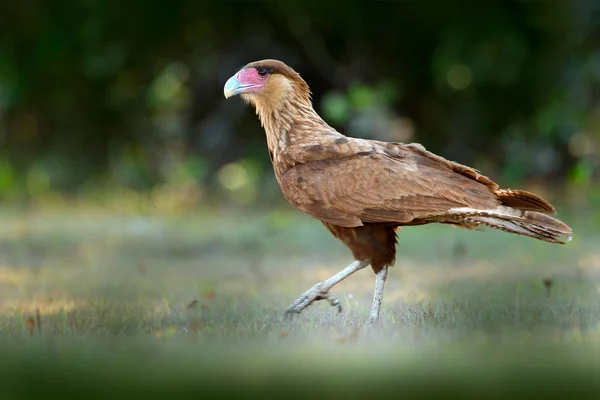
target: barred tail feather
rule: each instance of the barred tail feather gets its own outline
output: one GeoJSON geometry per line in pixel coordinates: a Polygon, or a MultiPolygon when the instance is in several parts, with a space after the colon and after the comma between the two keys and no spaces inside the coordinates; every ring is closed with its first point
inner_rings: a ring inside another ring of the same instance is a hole
{"type": "Polygon", "coordinates": [[[522,190],[502,189],[498,189],[495,193],[502,205],[525,211],[534,211],[545,212],[555,214],[556,212],[553,206],[549,203],[535,194],[522,190]]]}
{"type": "Polygon", "coordinates": [[[493,210],[480,210],[468,208],[458,208],[450,210],[452,215],[465,222],[472,225],[482,225],[512,233],[527,236],[547,242],[563,244],[571,240],[572,236],[572,231],[570,227],[557,219],[536,211],[525,211],[505,206],[500,206],[493,210]]]}

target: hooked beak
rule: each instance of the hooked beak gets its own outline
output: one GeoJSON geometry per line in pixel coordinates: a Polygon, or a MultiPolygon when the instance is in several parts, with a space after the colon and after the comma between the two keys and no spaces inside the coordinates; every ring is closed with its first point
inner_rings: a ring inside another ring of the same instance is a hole
{"type": "Polygon", "coordinates": [[[229,98],[246,92],[252,92],[262,87],[262,85],[252,84],[242,84],[238,79],[239,72],[227,80],[224,87],[224,94],[225,98],[229,98]]]}
{"type": "Polygon", "coordinates": [[[236,78],[235,76],[230,77],[225,84],[224,89],[224,95],[226,99],[239,94],[242,93],[244,88],[236,78]]]}

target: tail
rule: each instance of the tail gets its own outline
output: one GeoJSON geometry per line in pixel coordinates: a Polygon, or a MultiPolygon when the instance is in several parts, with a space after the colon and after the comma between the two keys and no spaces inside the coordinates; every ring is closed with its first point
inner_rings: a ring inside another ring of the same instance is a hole
{"type": "Polygon", "coordinates": [[[540,240],[552,243],[564,244],[572,239],[572,232],[571,228],[559,220],[544,214],[555,212],[553,207],[542,199],[528,192],[513,190],[497,190],[497,195],[502,204],[493,210],[479,210],[471,208],[454,208],[450,212],[469,227],[486,226],[508,232],[531,237],[540,240]]]}

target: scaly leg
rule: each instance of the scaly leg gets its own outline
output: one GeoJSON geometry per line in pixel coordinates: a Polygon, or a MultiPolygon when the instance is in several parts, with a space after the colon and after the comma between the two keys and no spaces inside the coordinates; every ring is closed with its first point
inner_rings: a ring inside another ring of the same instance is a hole
{"type": "Polygon", "coordinates": [[[369,315],[368,324],[372,325],[376,324],[379,318],[380,311],[383,298],[384,288],[387,276],[388,266],[384,266],[376,275],[376,283],[373,302],[372,308],[369,315]]]}
{"type": "Polygon", "coordinates": [[[338,308],[338,312],[342,311],[341,305],[339,299],[334,295],[329,292],[331,288],[352,274],[368,266],[370,262],[368,261],[355,261],[347,267],[333,276],[323,281],[316,284],[311,288],[300,296],[286,311],[286,315],[298,314],[315,301],[326,300],[333,306],[338,308]]]}

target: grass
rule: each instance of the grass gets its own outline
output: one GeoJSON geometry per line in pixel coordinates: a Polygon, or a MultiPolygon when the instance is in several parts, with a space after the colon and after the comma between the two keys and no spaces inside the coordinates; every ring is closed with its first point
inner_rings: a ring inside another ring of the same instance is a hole
{"type": "Polygon", "coordinates": [[[532,397],[596,391],[596,349],[600,343],[600,296],[597,288],[600,257],[598,222],[577,214],[560,216],[575,227],[576,239],[567,246],[557,246],[499,232],[470,232],[443,226],[411,227],[400,233],[399,258],[388,279],[380,327],[371,331],[365,328],[375,279],[371,271],[361,271],[333,289],[342,299],[344,313],[338,314],[325,303],[315,304],[293,320],[282,319],[282,312],[302,291],[351,263],[350,253],[317,222],[291,210],[249,215],[233,210],[169,216],[121,214],[76,209],[68,211],[0,212],[0,314],[1,390],[6,398],[69,396],[106,398],[114,394],[160,398],[168,396],[283,394],[287,397],[350,397],[389,392],[410,396],[532,397]]]}

